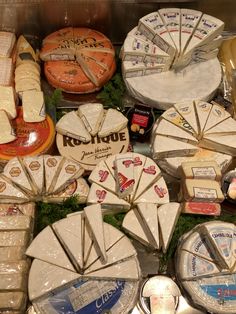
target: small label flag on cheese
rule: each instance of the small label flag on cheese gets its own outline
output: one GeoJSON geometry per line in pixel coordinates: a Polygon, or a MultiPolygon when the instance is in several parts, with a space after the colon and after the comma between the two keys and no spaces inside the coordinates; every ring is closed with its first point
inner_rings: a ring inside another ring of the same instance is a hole
{"type": "Polygon", "coordinates": [[[4,110],[0,110],[0,123],[1,127],[0,140],[0,144],[4,144],[9,143],[15,140],[16,138],[16,136],[11,124],[9,118],[7,114],[4,110]]]}

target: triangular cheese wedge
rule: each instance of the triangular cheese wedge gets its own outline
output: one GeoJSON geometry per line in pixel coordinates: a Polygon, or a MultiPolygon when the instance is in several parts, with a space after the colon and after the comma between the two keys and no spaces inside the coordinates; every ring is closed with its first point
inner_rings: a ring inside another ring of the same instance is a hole
{"type": "MultiPolygon", "coordinates": [[[[106,251],[108,250],[116,244],[120,239],[124,237],[124,234],[117,229],[110,225],[106,223],[104,223],[104,231],[105,243],[106,251]]],[[[100,257],[100,253],[99,255],[96,249],[96,246],[93,244],[89,253],[88,259],[87,259],[86,263],[85,268],[87,268],[92,264],[97,261],[100,257]]],[[[101,259],[100,262],[102,262],[101,259]]]]}
{"type": "Polygon", "coordinates": [[[219,274],[220,274],[220,269],[212,262],[205,260],[186,251],[181,251],[181,252],[178,259],[178,272],[182,280],[186,280],[199,279],[203,277],[213,276],[219,274]]]}
{"type": "Polygon", "coordinates": [[[27,175],[26,169],[22,167],[24,167],[21,160],[17,157],[16,157],[8,161],[8,162],[5,166],[3,172],[3,174],[18,186],[28,194],[31,195],[33,194],[33,191],[30,183],[29,178],[27,175]]]}
{"type": "Polygon", "coordinates": [[[31,266],[29,274],[28,286],[29,298],[31,302],[36,300],[38,298],[43,296],[48,293],[53,291],[58,288],[63,286],[81,277],[81,275],[77,273],[71,271],[54,265],[48,263],[37,259],[34,259],[31,266]]]}
{"type": "Polygon", "coordinates": [[[105,158],[105,163],[113,177],[115,178],[115,167],[114,163],[115,159],[115,155],[113,155],[109,156],[106,160],[105,158]]]}
{"type": "Polygon", "coordinates": [[[204,133],[213,127],[225,120],[231,116],[224,108],[225,107],[219,106],[221,105],[214,104],[212,107],[211,111],[208,117],[208,119],[204,128],[204,133]]]}
{"type": "Polygon", "coordinates": [[[227,119],[218,124],[210,129],[208,131],[204,132],[204,136],[210,134],[215,134],[222,135],[220,134],[227,135],[236,135],[236,121],[232,118],[227,118],[227,119]]]}
{"type": "Polygon", "coordinates": [[[180,203],[176,203],[172,202],[174,203],[165,204],[159,207],[157,213],[158,213],[158,217],[161,234],[162,242],[162,250],[165,254],[167,250],[170,242],[177,222],[180,214],[180,203]]]}
{"type": "Polygon", "coordinates": [[[156,247],[159,248],[159,230],[158,221],[157,210],[157,206],[156,204],[148,203],[138,203],[137,206],[139,212],[142,217],[145,224],[149,231],[150,236],[152,237],[154,242],[156,243],[156,247]]]}
{"type": "Polygon", "coordinates": [[[82,217],[81,213],[76,214],[78,215],[74,215],[58,221],[53,224],[52,226],[58,238],[62,244],[67,253],[78,271],[82,270],[83,266],[83,255],[82,236],[83,232],[82,227],[83,227],[82,222],[82,217]]]}
{"type": "Polygon", "coordinates": [[[85,216],[92,233],[93,240],[104,262],[105,261],[106,263],[107,259],[105,244],[105,241],[103,224],[103,220],[101,206],[100,204],[94,204],[96,205],[91,205],[84,208],[84,210],[85,216]]]}
{"type": "Polygon", "coordinates": [[[105,118],[98,133],[99,138],[100,137],[104,137],[110,135],[110,134],[118,132],[123,129],[127,126],[128,120],[122,113],[116,110],[111,108],[112,109],[108,109],[106,113],[105,118]]]}
{"type": "Polygon", "coordinates": [[[199,138],[201,138],[203,131],[205,127],[205,125],[208,119],[208,117],[210,113],[212,108],[212,104],[202,101],[195,101],[195,105],[196,113],[198,121],[199,129],[199,138]]]}
{"type": "Polygon", "coordinates": [[[202,142],[200,143],[201,147],[214,150],[220,152],[232,155],[232,156],[236,156],[236,135],[218,134],[210,134],[204,136],[202,142]]]}
{"type": "Polygon", "coordinates": [[[63,163],[64,161],[63,157],[59,156],[55,156],[45,155],[44,157],[44,161],[45,179],[45,185],[46,193],[49,193],[50,188],[53,183],[54,185],[54,181],[58,179],[57,178],[56,176],[59,170],[58,170],[61,165],[62,161],[63,163]]]}
{"type": "Polygon", "coordinates": [[[114,193],[116,193],[116,183],[114,178],[106,165],[105,161],[101,161],[94,169],[91,173],[88,179],[91,182],[95,183],[108,190],[114,193]]]}
{"type": "Polygon", "coordinates": [[[74,268],[71,263],[63,249],[52,230],[50,226],[48,226],[39,233],[27,249],[26,254],[27,255],[57,266],[74,271],[75,271],[74,268]]]}
{"type": "Polygon", "coordinates": [[[199,132],[198,127],[197,116],[196,118],[195,108],[193,103],[178,103],[174,105],[175,108],[178,112],[188,123],[192,128],[194,131],[194,132],[196,136],[199,132]]]}
{"type": "Polygon", "coordinates": [[[155,134],[175,138],[181,141],[186,142],[194,143],[198,143],[198,140],[188,132],[164,119],[161,119],[157,125],[156,129],[155,130],[155,134]]]}
{"type": "Polygon", "coordinates": [[[6,203],[12,203],[13,201],[17,203],[21,203],[29,201],[29,199],[27,195],[21,190],[14,186],[8,178],[3,175],[0,175],[0,198],[1,202],[6,203]]]}
{"type": "Polygon", "coordinates": [[[0,140],[0,144],[6,144],[15,140],[16,138],[16,136],[7,114],[4,110],[0,110],[0,123],[1,127],[0,140]]]}
{"type": "Polygon", "coordinates": [[[190,133],[193,134],[195,133],[193,129],[189,124],[177,111],[174,107],[172,107],[168,109],[161,115],[161,119],[162,118],[177,126],[190,133]]]}
{"type": "Polygon", "coordinates": [[[171,138],[159,135],[158,134],[155,138],[153,145],[153,155],[155,159],[161,159],[169,157],[177,157],[190,156],[196,154],[199,150],[197,146],[171,138]]]}
{"type": "Polygon", "coordinates": [[[83,265],[86,265],[87,261],[91,251],[93,244],[92,233],[88,223],[86,219],[84,217],[83,222],[84,225],[83,230],[83,265]]]}
{"type": "Polygon", "coordinates": [[[75,111],[72,111],[66,114],[57,122],[56,127],[57,132],[63,135],[71,137],[76,139],[82,142],[87,142],[91,141],[91,136],[85,127],[84,124],[81,119],[76,113],[75,111]]]}
{"type": "Polygon", "coordinates": [[[90,189],[87,201],[88,204],[95,204],[100,203],[102,207],[102,209],[106,210],[106,208],[108,213],[110,209],[113,211],[127,210],[130,209],[130,204],[124,200],[119,198],[114,194],[110,192],[98,185],[94,183],[93,183],[90,188],[90,189]]]}
{"type": "Polygon", "coordinates": [[[139,280],[140,274],[139,266],[136,258],[132,258],[130,259],[105,268],[84,275],[84,277],[103,279],[127,280],[139,280]]]}
{"type": "Polygon", "coordinates": [[[135,184],[134,173],[134,168],[133,157],[132,153],[127,153],[125,154],[117,154],[115,157],[115,161],[114,163],[115,167],[116,187],[116,192],[119,197],[123,199],[133,192],[134,184],[135,184]]]}
{"type": "Polygon", "coordinates": [[[88,103],[79,106],[77,113],[83,122],[86,128],[91,135],[91,136],[95,136],[98,132],[99,131],[100,125],[103,119],[104,114],[103,105],[99,103],[88,103]]]}
{"type": "Polygon", "coordinates": [[[143,155],[137,153],[133,153],[133,157],[134,173],[134,178],[135,182],[134,183],[133,190],[130,196],[131,197],[131,201],[133,200],[136,194],[137,189],[140,181],[144,166],[146,162],[147,157],[143,155]]]}
{"type": "Polygon", "coordinates": [[[79,163],[70,159],[64,159],[64,162],[62,166],[61,164],[61,169],[57,179],[55,185],[50,187],[49,192],[51,192],[56,193],[62,190],[72,182],[83,174],[84,170],[80,165],[79,163]]]}
{"type": "MultiPolygon", "coordinates": [[[[146,230],[145,226],[142,221],[142,217],[136,209],[131,209],[125,216],[122,224],[122,228],[134,238],[143,244],[147,246],[153,247],[154,243],[152,240],[150,243],[147,233],[145,232],[146,230]]],[[[156,244],[154,247],[156,248],[156,244]]]]}
{"type": "Polygon", "coordinates": [[[104,263],[99,259],[94,263],[87,269],[86,270],[85,274],[102,269],[106,267],[120,262],[121,261],[136,255],[136,251],[131,243],[131,241],[126,237],[122,237],[121,239],[110,248],[108,249],[106,253],[107,255],[107,259],[106,263],[104,263]]]}
{"type": "Polygon", "coordinates": [[[201,228],[202,233],[206,235],[206,238],[211,248],[215,253],[219,261],[222,268],[230,269],[234,266],[235,262],[235,258],[232,251],[235,226],[232,224],[219,221],[212,221],[202,225],[201,228]]]}
{"type": "Polygon", "coordinates": [[[135,193],[134,199],[137,199],[143,192],[149,188],[154,181],[159,180],[157,179],[161,177],[161,171],[157,165],[152,159],[147,157],[141,175],[136,192],[135,193]]]}
{"type": "Polygon", "coordinates": [[[35,191],[36,191],[36,193],[40,195],[43,193],[44,187],[44,157],[42,156],[37,156],[29,157],[31,156],[27,157],[24,157],[23,159],[23,163],[24,163],[35,191]]]}
{"type": "Polygon", "coordinates": [[[169,201],[169,196],[168,189],[165,182],[163,178],[162,177],[155,182],[143,193],[139,197],[135,199],[134,204],[143,203],[163,204],[168,203],[169,201]]]}

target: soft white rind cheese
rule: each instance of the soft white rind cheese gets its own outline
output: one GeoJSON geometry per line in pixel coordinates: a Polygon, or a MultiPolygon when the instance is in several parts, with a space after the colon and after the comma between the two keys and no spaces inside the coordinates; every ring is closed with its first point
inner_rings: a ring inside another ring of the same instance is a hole
{"type": "Polygon", "coordinates": [[[197,134],[199,133],[198,126],[197,118],[195,112],[194,104],[190,102],[191,103],[188,102],[184,103],[178,103],[174,105],[175,108],[179,113],[188,123],[192,128],[193,129],[195,134],[197,134]]]}
{"type": "Polygon", "coordinates": [[[29,123],[40,122],[44,121],[46,117],[45,106],[44,100],[44,96],[42,91],[28,90],[29,91],[24,91],[22,95],[23,116],[24,121],[29,123]]]}
{"type": "Polygon", "coordinates": [[[15,97],[13,87],[9,86],[0,86],[0,110],[5,110],[7,113],[9,118],[11,119],[15,119],[17,115],[16,108],[15,97]]]}
{"type": "Polygon", "coordinates": [[[83,122],[86,128],[92,136],[94,136],[98,133],[103,117],[104,114],[103,105],[99,103],[87,103],[89,104],[84,104],[79,106],[77,113],[83,122]]]}
{"type": "Polygon", "coordinates": [[[5,144],[14,141],[16,138],[16,136],[11,124],[9,118],[7,114],[4,110],[0,110],[0,123],[1,127],[0,140],[0,144],[5,144]]]}
{"type": "Polygon", "coordinates": [[[204,128],[204,132],[208,131],[208,130],[225,120],[230,117],[230,113],[229,113],[221,106],[217,104],[214,104],[212,107],[211,111],[208,117],[208,119],[206,123],[204,128]]]}
{"type": "Polygon", "coordinates": [[[98,133],[99,138],[100,137],[104,137],[116,132],[120,132],[119,131],[127,126],[128,120],[122,113],[114,109],[111,109],[111,108],[107,110],[104,120],[98,133]]]}
{"type": "Polygon", "coordinates": [[[31,156],[27,156],[22,159],[22,160],[30,177],[30,178],[32,185],[33,188],[35,192],[36,193],[40,195],[43,193],[44,189],[44,157],[42,156],[37,156],[29,157],[31,156]]]}

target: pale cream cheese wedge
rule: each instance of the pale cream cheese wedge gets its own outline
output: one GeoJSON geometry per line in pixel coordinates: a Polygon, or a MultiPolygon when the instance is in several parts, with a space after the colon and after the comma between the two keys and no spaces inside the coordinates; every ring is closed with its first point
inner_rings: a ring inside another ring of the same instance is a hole
{"type": "Polygon", "coordinates": [[[208,130],[217,125],[231,116],[230,113],[225,110],[224,107],[221,106],[217,104],[214,104],[212,107],[211,111],[208,117],[208,119],[204,128],[204,132],[208,131],[208,130]]]}
{"type": "Polygon", "coordinates": [[[104,229],[103,225],[103,221],[101,205],[99,204],[93,204],[95,205],[91,205],[84,208],[84,212],[86,221],[87,221],[92,233],[92,237],[97,249],[100,254],[103,261],[105,262],[107,261],[107,257],[105,245],[104,229]]]}
{"type": "Polygon", "coordinates": [[[98,185],[94,183],[91,186],[88,197],[87,202],[89,204],[95,204],[100,203],[104,212],[108,213],[111,212],[118,212],[122,210],[129,210],[130,208],[130,204],[124,200],[119,198],[114,194],[110,192],[98,185]]]}
{"type": "Polygon", "coordinates": [[[12,51],[16,41],[16,36],[13,32],[1,31],[0,32],[0,57],[10,57],[12,53],[12,51]]]}
{"type": "Polygon", "coordinates": [[[78,162],[65,158],[64,158],[60,165],[58,169],[61,172],[57,173],[59,172],[56,173],[57,179],[54,185],[53,185],[49,188],[49,192],[52,193],[57,193],[64,190],[68,185],[78,178],[83,174],[84,170],[80,165],[78,162]]]}
{"type": "Polygon", "coordinates": [[[106,165],[105,161],[101,161],[94,169],[91,173],[88,179],[90,183],[95,183],[99,185],[107,190],[112,191],[110,192],[116,193],[116,182],[114,178],[106,165]]]}
{"type": "Polygon", "coordinates": [[[236,135],[236,121],[232,118],[230,117],[225,120],[221,122],[207,131],[204,132],[204,136],[209,134],[213,134],[222,135],[220,134],[227,135],[236,135]]]}
{"type": "Polygon", "coordinates": [[[99,138],[100,137],[104,137],[110,135],[110,134],[118,132],[127,126],[128,120],[123,114],[115,109],[110,108],[110,109],[107,110],[104,120],[98,133],[99,138]]]}
{"type": "Polygon", "coordinates": [[[106,263],[104,263],[99,259],[88,268],[86,269],[85,274],[102,269],[111,265],[118,263],[131,257],[136,255],[137,254],[135,249],[131,243],[131,242],[127,237],[123,237],[111,247],[107,250],[106,255],[107,253],[107,259],[106,263]]]}
{"type": "Polygon", "coordinates": [[[218,151],[224,153],[234,156],[236,156],[236,134],[226,135],[228,134],[208,134],[210,135],[205,135],[200,143],[200,146],[204,148],[208,148],[209,149],[218,151]]]}
{"type": "Polygon", "coordinates": [[[153,241],[150,242],[150,239],[147,234],[145,225],[143,223],[142,218],[137,209],[131,209],[125,216],[122,224],[122,228],[135,239],[137,240],[146,246],[152,247],[156,248],[156,244],[155,242],[155,246],[153,241]]]}
{"type": "Polygon", "coordinates": [[[157,124],[157,126],[155,130],[155,135],[161,135],[177,139],[184,142],[188,142],[193,144],[196,143],[197,145],[198,141],[198,140],[188,132],[164,119],[160,119],[157,124]]]}
{"type": "Polygon", "coordinates": [[[3,86],[11,86],[13,82],[13,63],[12,58],[3,57],[1,58],[0,59],[0,70],[1,68],[0,77],[0,85],[3,86]]]}
{"type": "Polygon", "coordinates": [[[22,160],[29,175],[31,183],[35,192],[35,193],[40,195],[43,193],[44,189],[44,157],[42,156],[36,156],[30,157],[32,156],[26,156],[28,157],[24,157],[22,160]]]}
{"type": "Polygon", "coordinates": [[[56,156],[44,155],[44,162],[45,180],[45,187],[46,193],[49,193],[50,189],[50,188],[57,178],[56,175],[60,166],[64,159],[60,156],[56,156]]]}
{"type": "Polygon", "coordinates": [[[134,204],[143,203],[163,204],[168,203],[169,201],[169,196],[168,189],[166,185],[165,181],[162,177],[155,182],[144,192],[137,198],[135,199],[134,204]]]}
{"type": "Polygon", "coordinates": [[[151,62],[147,63],[147,62],[127,61],[123,61],[122,64],[122,72],[124,77],[127,78],[137,77],[142,76],[149,75],[157,73],[161,73],[169,70],[170,66],[170,64],[163,65],[156,62],[151,62]]]}
{"type": "Polygon", "coordinates": [[[161,237],[162,249],[163,253],[166,253],[174,231],[176,225],[181,211],[180,204],[178,203],[173,202],[173,203],[164,204],[159,207],[157,212],[160,229],[161,237]]]}
{"type": "Polygon", "coordinates": [[[141,175],[135,194],[134,199],[135,200],[152,185],[153,182],[158,180],[161,176],[161,172],[159,168],[155,162],[151,159],[148,157],[147,156],[141,175]]]}
{"type": "Polygon", "coordinates": [[[82,215],[83,214],[79,213],[76,215],[74,215],[60,220],[56,222],[52,225],[52,227],[58,238],[62,244],[67,253],[74,265],[77,270],[77,271],[81,271],[83,268],[83,256],[82,233],[83,233],[82,226],[82,215]]]}
{"type": "Polygon", "coordinates": [[[212,104],[202,101],[198,100],[194,102],[195,106],[197,119],[198,121],[199,131],[198,138],[201,138],[205,127],[205,125],[208,119],[208,117],[210,113],[212,108],[212,104]]]}
{"type": "Polygon", "coordinates": [[[104,114],[103,105],[99,103],[88,103],[79,106],[77,113],[83,122],[86,128],[91,135],[91,136],[95,136],[98,132],[103,119],[104,114]]]}
{"type": "MultiPolygon", "coordinates": [[[[92,233],[87,220],[86,220],[84,216],[83,221],[83,265],[85,265],[87,264],[88,258],[92,249],[93,244],[92,233]]],[[[97,259],[98,256],[96,252],[96,249],[94,249],[96,254],[95,253],[97,259]]]]}
{"type": "Polygon", "coordinates": [[[178,259],[178,270],[177,270],[182,280],[186,280],[199,279],[203,277],[206,277],[216,275],[221,273],[219,268],[213,262],[205,260],[186,251],[181,251],[181,252],[178,259]]]}
{"type": "Polygon", "coordinates": [[[87,142],[91,141],[91,136],[89,133],[80,117],[77,115],[76,111],[72,111],[66,114],[57,122],[56,127],[57,132],[63,135],[71,137],[79,140],[83,142],[87,142]]]}
{"type": "Polygon", "coordinates": [[[185,103],[178,103],[174,105],[175,108],[178,112],[188,123],[192,128],[194,131],[194,132],[196,136],[199,132],[198,127],[198,123],[196,115],[195,110],[194,104],[192,102],[188,103],[187,102],[185,103]]]}
{"type": "Polygon", "coordinates": [[[50,226],[48,226],[40,232],[35,238],[26,251],[26,255],[27,255],[45,262],[61,267],[67,269],[71,271],[75,271],[74,268],[71,263],[62,247],[50,226]]]}
{"type": "Polygon", "coordinates": [[[140,203],[136,205],[140,214],[149,231],[150,236],[151,236],[156,244],[157,250],[159,247],[159,230],[158,221],[157,210],[157,206],[156,204],[148,203],[140,203]]]}
{"type": "Polygon", "coordinates": [[[36,259],[34,259],[31,266],[29,274],[28,286],[28,290],[29,296],[30,301],[34,301],[39,298],[54,290],[80,278],[82,276],[79,274],[71,271],[43,261],[36,259]]]}
{"type": "Polygon", "coordinates": [[[4,110],[0,110],[0,123],[1,127],[0,140],[0,144],[6,144],[15,140],[16,138],[16,136],[7,114],[4,110]]]}
{"type": "Polygon", "coordinates": [[[46,112],[44,100],[44,95],[42,91],[31,90],[27,90],[22,93],[22,100],[23,114],[23,118],[25,122],[30,123],[41,122],[45,120],[46,116],[46,112]]]}
{"type": "MultiPolygon", "coordinates": [[[[110,225],[111,224],[104,223],[104,230],[105,246],[107,252],[111,247],[112,247],[116,245],[116,243],[124,237],[124,234],[117,229],[110,225]]],[[[97,252],[96,247],[97,246],[93,243],[90,249],[88,257],[86,261],[85,267],[86,269],[89,267],[94,263],[99,260],[99,263],[102,263],[99,252],[97,252]]],[[[86,236],[86,237],[90,235],[88,234],[84,235],[86,236]]],[[[91,238],[92,240],[92,235],[91,238]]]]}
{"type": "Polygon", "coordinates": [[[177,157],[190,156],[196,154],[199,150],[197,146],[171,138],[160,135],[156,135],[153,145],[153,157],[156,159],[160,159],[170,157],[177,157]]]}
{"type": "Polygon", "coordinates": [[[134,178],[135,182],[134,183],[133,190],[130,195],[130,197],[131,203],[134,198],[136,194],[137,189],[139,184],[140,178],[141,180],[142,172],[143,172],[145,163],[146,163],[147,157],[143,155],[137,153],[133,153],[132,156],[133,156],[134,174],[134,178]]]}
{"type": "Polygon", "coordinates": [[[0,86],[0,110],[5,110],[7,113],[9,118],[11,119],[15,119],[17,115],[16,108],[15,96],[13,87],[9,86],[0,86]]]}
{"type": "Polygon", "coordinates": [[[106,160],[105,158],[105,163],[113,177],[115,178],[115,164],[114,166],[115,157],[116,156],[113,155],[109,156],[106,160]]]}
{"type": "Polygon", "coordinates": [[[136,257],[134,257],[127,260],[107,267],[102,269],[100,269],[84,275],[85,279],[86,277],[91,278],[106,279],[111,280],[109,279],[128,280],[139,280],[140,276],[140,271],[138,263],[136,257]]]}

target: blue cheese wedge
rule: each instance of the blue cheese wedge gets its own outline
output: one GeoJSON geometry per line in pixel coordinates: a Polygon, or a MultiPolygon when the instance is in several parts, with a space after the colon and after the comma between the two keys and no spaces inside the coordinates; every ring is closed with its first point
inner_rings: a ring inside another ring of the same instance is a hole
{"type": "Polygon", "coordinates": [[[74,268],[71,263],[66,254],[52,230],[50,226],[48,226],[40,232],[28,248],[26,252],[26,256],[27,255],[45,262],[61,267],[67,269],[71,271],[75,271],[74,268]]]}
{"type": "Polygon", "coordinates": [[[57,122],[56,127],[57,132],[63,135],[68,136],[74,138],[83,142],[90,142],[91,140],[91,136],[89,133],[80,117],[79,117],[75,111],[72,111],[66,114],[57,122]]]}
{"type": "Polygon", "coordinates": [[[7,113],[9,118],[11,119],[15,119],[17,115],[16,108],[15,96],[13,87],[11,86],[0,86],[0,110],[5,110],[7,113]]]}
{"type": "Polygon", "coordinates": [[[103,105],[99,103],[87,103],[89,104],[84,104],[79,106],[77,113],[83,122],[86,128],[91,135],[91,136],[95,136],[98,132],[103,119],[104,114],[103,105]]]}
{"type": "Polygon", "coordinates": [[[89,181],[97,184],[109,191],[113,192],[114,194],[116,191],[116,183],[114,178],[106,165],[105,161],[101,161],[95,168],[91,173],[88,179],[89,181]]]}
{"type": "Polygon", "coordinates": [[[168,203],[169,201],[169,196],[168,189],[165,182],[163,178],[162,177],[155,182],[145,191],[137,198],[135,199],[134,204],[143,203],[163,204],[168,203]]]}
{"type": "Polygon", "coordinates": [[[164,204],[159,207],[157,212],[161,235],[162,242],[161,246],[164,253],[166,253],[174,231],[176,225],[181,211],[180,204],[178,203],[173,202],[173,203],[164,204]]]}
{"type": "Polygon", "coordinates": [[[74,262],[73,263],[78,271],[82,270],[83,266],[83,257],[82,234],[83,233],[82,226],[82,217],[81,213],[78,213],[78,214],[62,219],[54,223],[52,226],[58,238],[62,244],[67,253],[70,257],[70,260],[74,262]]]}
{"type": "Polygon", "coordinates": [[[98,185],[94,183],[91,186],[88,197],[87,202],[89,204],[97,204],[97,203],[101,204],[102,208],[106,213],[113,212],[118,212],[124,210],[129,210],[130,208],[130,204],[124,200],[119,198],[118,196],[110,192],[98,185]]]}
{"type": "Polygon", "coordinates": [[[81,275],[77,273],[71,271],[43,261],[36,259],[34,259],[31,266],[29,274],[29,287],[28,285],[29,298],[31,302],[55,290],[60,287],[65,285],[81,277],[81,275]]]}
{"type": "Polygon", "coordinates": [[[101,206],[100,204],[94,204],[96,205],[91,205],[84,208],[85,217],[91,230],[93,240],[96,245],[97,249],[99,252],[103,261],[105,262],[107,261],[107,257],[105,245],[105,241],[103,224],[103,220],[101,206]]]}
{"type": "Polygon", "coordinates": [[[1,130],[2,128],[0,135],[0,144],[6,144],[11,142],[15,140],[16,138],[15,132],[12,126],[8,116],[6,112],[4,110],[0,110],[0,120],[1,130]]]}
{"type": "Polygon", "coordinates": [[[108,109],[105,115],[105,117],[98,134],[99,137],[104,137],[110,135],[110,134],[118,132],[123,129],[127,126],[128,120],[123,114],[115,109],[108,109]]]}
{"type": "Polygon", "coordinates": [[[44,100],[44,96],[42,91],[29,90],[22,92],[22,97],[23,117],[24,121],[30,123],[41,122],[45,120],[46,116],[45,105],[44,100]]]}

